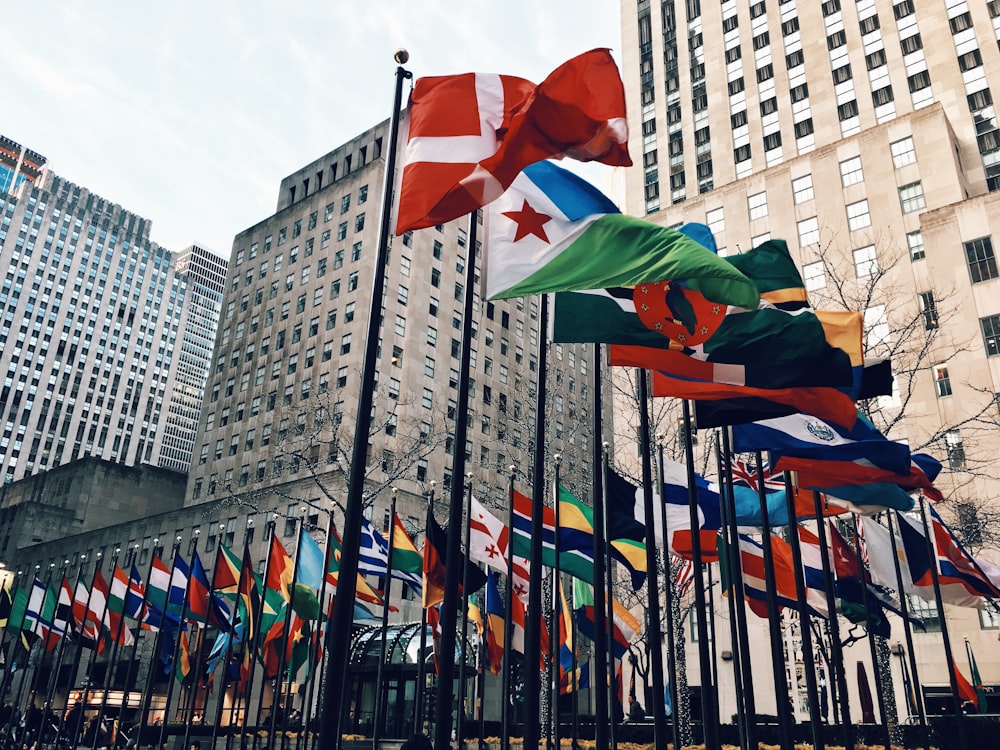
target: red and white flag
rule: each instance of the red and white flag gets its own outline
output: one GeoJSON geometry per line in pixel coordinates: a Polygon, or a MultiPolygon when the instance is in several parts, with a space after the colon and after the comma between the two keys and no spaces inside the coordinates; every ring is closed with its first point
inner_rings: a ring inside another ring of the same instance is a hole
{"type": "Polygon", "coordinates": [[[624,92],[618,69],[608,49],[595,49],[577,56],[557,68],[539,85],[514,76],[474,73],[417,79],[410,97],[408,134],[404,155],[397,210],[396,234],[441,224],[467,214],[499,197],[524,167],[544,159],[564,156],[583,161],[596,161],[615,166],[630,166],[624,92]]]}

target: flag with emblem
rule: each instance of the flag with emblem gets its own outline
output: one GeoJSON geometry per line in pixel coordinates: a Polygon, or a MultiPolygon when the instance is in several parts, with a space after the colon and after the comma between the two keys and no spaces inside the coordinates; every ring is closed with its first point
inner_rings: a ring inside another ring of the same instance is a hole
{"type": "Polygon", "coordinates": [[[608,49],[592,49],[562,64],[539,85],[513,76],[477,73],[421,78],[416,81],[409,99],[409,122],[398,196],[396,234],[444,223],[470,213],[498,197],[527,165],[552,157],[565,156],[582,161],[596,161],[615,166],[630,166],[624,92],[618,69],[608,49]]]}
{"type": "Polygon", "coordinates": [[[470,530],[469,539],[469,558],[478,561],[502,573],[507,573],[507,552],[509,540],[509,531],[506,524],[487,510],[478,499],[473,496],[471,500],[471,507],[472,511],[469,526],[470,530]]]}

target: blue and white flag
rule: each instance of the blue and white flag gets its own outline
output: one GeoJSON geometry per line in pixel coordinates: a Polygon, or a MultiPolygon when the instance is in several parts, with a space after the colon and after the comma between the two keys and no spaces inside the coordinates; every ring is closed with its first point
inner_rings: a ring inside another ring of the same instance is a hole
{"type": "MultiPolygon", "coordinates": [[[[388,562],[388,544],[382,535],[371,523],[368,519],[362,518],[361,545],[358,566],[359,573],[380,576],[384,576],[388,562]]],[[[422,578],[419,574],[393,569],[391,573],[392,578],[403,581],[414,591],[418,592],[422,590],[422,578]]]]}

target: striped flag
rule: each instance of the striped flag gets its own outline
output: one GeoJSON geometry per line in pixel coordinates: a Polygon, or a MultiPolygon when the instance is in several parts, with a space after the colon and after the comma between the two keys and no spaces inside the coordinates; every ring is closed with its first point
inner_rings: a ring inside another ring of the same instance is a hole
{"type": "MultiPolygon", "coordinates": [[[[361,546],[358,567],[360,573],[384,577],[388,560],[388,544],[380,532],[373,526],[369,520],[363,518],[361,532],[361,546]]],[[[419,572],[411,569],[409,564],[406,568],[398,567],[395,560],[391,574],[392,578],[403,581],[415,591],[419,591],[422,584],[422,578],[419,572]]],[[[404,560],[400,560],[399,565],[405,564],[404,560]]]]}

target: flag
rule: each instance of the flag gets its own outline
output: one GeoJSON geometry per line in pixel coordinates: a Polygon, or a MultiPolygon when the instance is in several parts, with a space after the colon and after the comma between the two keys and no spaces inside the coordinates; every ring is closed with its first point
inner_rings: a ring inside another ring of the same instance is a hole
{"type": "Polygon", "coordinates": [[[0,592],[0,628],[6,628],[11,614],[12,604],[10,590],[5,586],[0,592]]]}
{"type": "Polygon", "coordinates": [[[293,584],[293,573],[294,563],[282,544],[277,538],[277,535],[272,533],[267,568],[266,588],[272,591],[279,592],[282,600],[289,601],[291,596],[291,588],[293,584]]]}
{"type": "Polygon", "coordinates": [[[573,623],[572,614],[560,581],[558,586],[559,590],[560,604],[558,629],[559,643],[559,688],[560,694],[569,694],[589,686],[589,667],[586,663],[581,665],[578,658],[576,644],[573,638],[573,623]]]}
{"type": "Polygon", "coordinates": [[[979,713],[985,713],[987,709],[986,691],[972,650],[971,644],[966,640],[966,645],[970,666],[971,683],[977,697],[975,705],[979,713]]]}
{"type": "MultiPolygon", "coordinates": [[[[561,571],[593,583],[592,527],[591,512],[562,487],[558,489],[560,506],[559,561],[561,571]]],[[[514,590],[520,595],[527,595],[529,557],[531,553],[532,516],[532,500],[521,493],[514,491],[514,525],[512,530],[515,560],[514,590]],[[519,573],[519,560],[523,561],[523,573],[519,573]]],[[[555,513],[551,507],[543,506],[542,521],[542,564],[549,567],[555,567],[556,542],[555,513]]]]}
{"type": "MultiPolygon", "coordinates": [[[[687,379],[670,372],[655,370],[653,378],[652,396],[681,398],[695,401],[696,423],[699,428],[719,427],[764,418],[800,412],[818,417],[837,424],[848,425],[854,422],[856,411],[855,401],[848,395],[832,387],[761,388],[687,379]]],[[[611,365],[648,367],[643,360],[626,355],[632,351],[633,347],[611,347],[611,365]]]]}
{"type": "Polygon", "coordinates": [[[299,546],[297,555],[292,608],[296,615],[305,620],[318,619],[320,611],[319,592],[324,580],[324,554],[318,545],[308,533],[302,532],[300,536],[299,546]]]}
{"type": "MultiPolygon", "coordinates": [[[[926,538],[922,522],[906,514],[897,512],[898,526],[908,575],[913,587],[913,593],[926,601],[935,602],[931,566],[935,564],[928,555],[926,538]]],[[[939,567],[938,572],[942,602],[962,607],[981,608],[985,606],[983,595],[973,590],[961,576],[946,576],[939,567]]],[[[938,559],[936,563],[940,564],[940,550],[937,550],[938,559]]],[[[871,549],[873,544],[866,545],[871,549]]]]}
{"type": "Polygon", "coordinates": [[[127,597],[129,585],[129,576],[119,565],[115,564],[112,573],[112,578],[109,590],[106,622],[111,637],[121,646],[131,646],[134,642],[134,637],[130,629],[123,620],[124,616],[125,601],[127,597]]]}
{"type": "Polygon", "coordinates": [[[469,557],[505,574],[507,570],[507,558],[509,531],[506,524],[491,513],[473,496],[471,500],[471,516],[469,524],[469,557]]]}
{"type": "Polygon", "coordinates": [[[633,588],[638,589],[644,581],[647,573],[645,511],[643,489],[633,484],[613,469],[608,468],[605,486],[607,514],[606,520],[607,534],[612,551],[612,555],[626,566],[631,574],[633,588]]]}
{"type": "MultiPolygon", "coordinates": [[[[613,623],[606,623],[611,626],[613,637],[612,651],[616,659],[622,659],[628,652],[629,646],[639,630],[640,626],[634,615],[617,600],[613,600],[613,623]]],[[[576,612],[578,631],[592,641],[594,640],[594,624],[595,608],[593,604],[577,608],[576,612]]]]}
{"type": "Polygon", "coordinates": [[[399,192],[396,234],[441,224],[467,214],[497,198],[527,165],[547,158],[563,155],[583,161],[594,160],[617,166],[629,166],[623,85],[616,65],[607,49],[595,49],[573,58],[557,68],[539,85],[512,76],[475,73],[417,79],[410,97],[409,124],[399,192]]]}
{"type": "Polygon", "coordinates": [[[221,541],[218,546],[212,580],[211,590],[232,600],[237,596],[242,567],[241,559],[221,541]]]}
{"type": "Polygon", "coordinates": [[[969,591],[990,599],[1000,599],[999,581],[993,580],[987,573],[985,567],[990,564],[974,558],[964,547],[933,507],[928,509],[936,549],[938,556],[938,567],[943,578],[949,582],[954,581],[962,583],[969,591]]]}
{"type": "MultiPolygon", "coordinates": [[[[767,298],[781,296],[783,290],[768,290],[773,281],[753,279],[754,269],[736,266],[742,255],[716,259],[745,275],[761,296],[759,303],[747,304],[732,300],[709,302],[696,300],[691,309],[678,307],[674,283],[641,284],[630,290],[617,287],[559,294],[556,299],[554,319],[554,340],[570,342],[603,342],[674,350],[695,361],[725,365],[711,370],[701,366],[699,380],[760,387],[825,386],[850,388],[854,384],[853,355],[830,343],[822,318],[796,301],[797,309],[785,309],[767,298]],[[676,320],[697,320],[697,325],[679,326],[676,320]]],[[[784,283],[800,288],[804,296],[801,279],[783,240],[770,241],[752,250],[787,278],[784,283]]],[[[646,362],[646,367],[690,378],[699,366],[668,353],[646,362]],[[680,371],[670,363],[681,361],[680,371]]],[[[842,325],[856,334],[855,350],[860,353],[861,321],[859,317],[836,321],[834,341],[847,347],[846,338],[839,333],[842,325]]],[[[687,224],[678,231],[686,233],[687,224]]]]}
{"type": "Polygon", "coordinates": [[[187,620],[210,625],[220,630],[228,630],[230,626],[230,617],[229,608],[213,592],[197,551],[193,551],[187,593],[187,620]]]}
{"type": "Polygon", "coordinates": [[[397,513],[393,519],[393,528],[390,542],[392,549],[392,565],[393,571],[399,571],[413,575],[415,582],[408,584],[415,587],[420,584],[422,568],[422,557],[403,525],[400,517],[397,513]]]}
{"type": "Polygon", "coordinates": [[[980,702],[980,696],[970,683],[964,676],[953,659],[951,666],[958,689],[958,697],[963,706],[967,703],[978,709],[980,702]]]}
{"type": "Polygon", "coordinates": [[[784,455],[776,464],[777,470],[797,471],[800,485],[809,489],[815,489],[856,504],[871,505],[880,505],[898,510],[907,510],[913,507],[912,500],[904,490],[920,489],[929,498],[936,501],[943,501],[943,495],[932,483],[933,479],[924,467],[941,467],[938,461],[923,454],[912,454],[909,473],[897,473],[879,468],[866,459],[856,459],[852,461],[799,458],[784,455]]]}
{"type": "MultiPolygon", "coordinates": [[[[368,519],[362,518],[359,560],[359,572],[384,578],[388,561],[388,550],[389,546],[382,534],[374,527],[368,519]]],[[[421,576],[418,570],[409,570],[398,568],[394,562],[391,577],[403,581],[415,591],[419,591],[422,584],[421,576]]]]}
{"type": "Polygon", "coordinates": [[[170,577],[167,611],[178,614],[183,607],[187,596],[188,580],[190,573],[189,565],[183,558],[178,551],[175,555],[173,566],[170,577]]]}
{"type": "MultiPolygon", "coordinates": [[[[339,563],[342,547],[339,535],[335,527],[331,527],[331,535],[330,542],[332,546],[331,553],[328,558],[329,562],[327,570],[327,581],[335,594],[339,576],[339,563]]],[[[359,600],[379,606],[383,606],[383,598],[378,592],[374,590],[359,571],[356,578],[355,596],[359,600]]]]}
{"type": "MultiPolygon", "coordinates": [[[[427,608],[443,601],[445,592],[445,561],[447,545],[447,532],[439,526],[429,507],[428,512],[428,527],[424,545],[423,568],[423,606],[427,608]]],[[[479,568],[466,559],[465,555],[460,553],[459,565],[465,567],[464,579],[467,583],[469,593],[476,591],[486,584],[486,576],[479,568]]],[[[459,582],[459,595],[462,591],[462,584],[459,582]]]]}
{"type": "MultiPolygon", "coordinates": [[[[764,561],[764,545],[741,533],[739,539],[740,559],[743,578],[744,594],[751,610],[762,618],[768,617],[766,604],[767,595],[764,561]]],[[[779,537],[771,535],[771,546],[778,606],[796,609],[798,605],[797,592],[791,549],[787,542],[779,537]]],[[[827,617],[825,600],[814,590],[807,592],[806,602],[813,615],[827,617]]]]}
{"type": "MultiPolygon", "coordinates": [[[[511,648],[518,653],[525,653],[526,606],[521,596],[513,595],[512,600],[512,635],[511,648]]],[[[550,649],[549,632],[545,616],[540,616],[540,624],[541,658],[540,669],[544,670],[547,656],[550,649]]]]}
{"type": "Polygon", "coordinates": [[[192,664],[189,635],[187,631],[182,631],[179,636],[180,640],[178,651],[178,657],[175,672],[176,679],[183,684],[185,683],[192,670],[192,664]]]}
{"type": "Polygon", "coordinates": [[[155,553],[152,558],[148,584],[145,591],[146,601],[161,611],[165,611],[170,588],[171,571],[155,553]]]}
{"type": "Polygon", "coordinates": [[[726,261],[677,230],[619,213],[614,204],[586,181],[549,161],[528,166],[489,208],[486,293],[488,298],[507,298],[533,294],[632,286],[641,319],[641,304],[660,306],[667,319],[657,331],[670,331],[683,338],[705,325],[714,330],[722,319],[727,304],[756,308],[759,296],[753,283],[726,261]],[[645,284],[665,283],[675,279],[684,283],[645,288],[645,284]],[[653,291],[660,293],[654,304],[653,291]]]}
{"type": "Polygon", "coordinates": [[[481,609],[478,602],[478,598],[476,593],[471,593],[468,598],[467,617],[468,621],[475,625],[478,638],[482,638],[484,629],[484,623],[481,609]]]}
{"type": "Polygon", "coordinates": [[[255,641],[257,636],[257,614],[260,604],[260,591],[254,571],[253,563],[248,546],[245,542],[241,564],[241,572],[238,584],[238,599],[234,611],[242,628],[235,626],[234,632],[242,631],[243,653],[239,669],[239,685],[244,685],[249,677],[252,654],[252,649],[248,646],[255,641]]]}
{"type": "Polygon", "coordinates": [[[505,609],[497,586],[496,579],[491,570],[487,570],[487,582],[485,590],[484,610],[485,608],[486,652],[491,673],[495,675],[501,674],[505,637],[505,609]]]}
{"type": "MultiPolygon", "coordinates": [[[[73,609],[73,590],[65,574],[64,575],[61,582],[54,619],[55,626],[65,632],[73,630],[74,626],[73,609]]],[[[4,626],[2,619],[4,605],[3,598],[6,594],[8,603],[9,603],[9,595],[5,589],[3,594],[0,594],[0,627],[4,626]]]]}
{"type": "MultiPolygon", "coordinates": [[[[663,463],[663,488],[662,501],[665,505],[669,538],[666,542],[674,553],[685,559],[693,559],[692,535],[687,470],[685,465],[666,459],[663,463]]],[[[699,522],[699,537],[703,562],[713,562],[718,560],[716,541],[721,524],[720,502],[717,490],[713,490],[709,482],[699,475],[695,474],[696,503],[699,522]]],[[[661,514],[654,513],[654,532],[658,541],[663,545],[665,537],[662,527],[661,514]]]]}
{"type": "MultiPolygon", "coordinates": [[[[731,461],[737,524],[743,526],[761,526],[762,522],[758,489],[760,482],[755,466],[739,460],[731,461]]],[[[763,467],[765,494],[770,526],[788,525],[787,498],[783,472],[774,471],[764,462],[763,467]]],[[[801,490],[793,485],[793,492],[796,516],[799,520],[816,517],[815,502],[811,492],[801,490]]],[[[823,515],[838,515],[847,511],[846,507],[831,502],[823,495],[820,502],[823,515]]]]}
{"type": "Polygon", "coordinates": [[[823,459],[841,461],[868,460],[873,465],[891,472],[908,474],[911,460],[909,447],[904,443],[890,441],[865,417],[859,413],[852,429],[846,429],[803,414],[797,414],[753,423],[736,425],[732,427],[733,451],[738,453],[766,450],[771,452],[771,462],[778,462],[784,456],[811,459],[823,459]]]}

